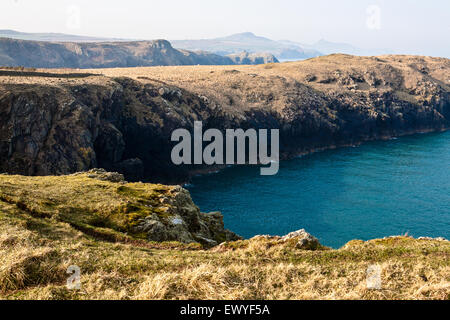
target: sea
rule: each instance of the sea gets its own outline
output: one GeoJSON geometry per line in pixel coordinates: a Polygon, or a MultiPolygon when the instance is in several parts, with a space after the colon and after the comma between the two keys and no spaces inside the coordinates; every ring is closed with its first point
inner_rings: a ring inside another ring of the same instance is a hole
{"type": "Polygon", "coordinates": [[[194,177],[186,187],[191,193],[193,199],[203,212],[221,211],[224,216],[225,227],[246,238],[250,238],[256,235],[285,235],[293,231],[304,229],[319,239],[323,245],[338,248],[355,239],[366,240],[397,235],[402,235],[450,238],[450,132],[419,134],[386,141],[369,142],[357,147],[348,147],[320,152],[281,162],[279,173],[274,176],[261,176],[258,166],[233,166],[218,172],[194,177]]]}

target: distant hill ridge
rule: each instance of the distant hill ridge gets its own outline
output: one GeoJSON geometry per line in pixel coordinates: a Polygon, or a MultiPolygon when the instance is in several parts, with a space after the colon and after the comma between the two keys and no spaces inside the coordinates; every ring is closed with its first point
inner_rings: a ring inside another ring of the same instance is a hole
{"type": "Polygon", "coordinates": [[[253,55],[242,61],[233,57],[228,57],[206,52],[194,52],[174,49],[168,40],[104,42],[55,42],[35,41],[5,38],[0,38],[0,65],[9,67],[20,66],[36,68],[101,68],[124,67],[156,66],[191,65],[215,65],[254,64],[273,62],[279,62],[276,58],[269,54],[259,55],[253,55]]]}
{"type": "Polygon", "coordinates": [[[277,59],[305,59],[320,56],[322,53],[312,48],[306,48],[299,44],[293,42],[287,43],[281,41],[277,41],[256,35],[250,32],[245,32],[213,39],[187,40],[176,40],[172,41],[173,47],[189,50],[204,50],[223,55],[238,54],[244,51],[251,53],[264,52],[269,53],[277,57],[277,59]]]}
{"type": "Polygon", "coordinates": [[[66,34],[60,33],[28,33],[5,29],[7,30],[0,30],[0,38],[9,38],[21,40],[41,41],[56,42],[99,42],[122,41],[130,41],[125,39],[115,38],[97,37],[77,35],[66,34]]]}
{"type": "MultiPolygon", "coordinates": [[[[377,55],[393,53],[390,49],[377,49],[365,50],[346,43],[338,43],[332,42],[322,39],[313,44],[308,44],[287,40],[273,40],[266,37],[258,36],[251,32],[244,32],[222,37],[207,39],[176,40],[170,41],[174,48],[192,51],[204,51],[216,54],[222,56],[239,55],[247,51],[250,55],[264,53],[274,55],[271,59],[288,60],[300,60],[335,53],[340,53],[356,55],[377,55]]],[[[54,42],[74,42],[81,43],[104,42],[115,42],[146,41],[143,39],[130,39],[99,37],[76,35],[57,33],[29,33],[12,30],[0,30],[0,38],[8,38],[20,40],[24,40],[54,42]]]]}

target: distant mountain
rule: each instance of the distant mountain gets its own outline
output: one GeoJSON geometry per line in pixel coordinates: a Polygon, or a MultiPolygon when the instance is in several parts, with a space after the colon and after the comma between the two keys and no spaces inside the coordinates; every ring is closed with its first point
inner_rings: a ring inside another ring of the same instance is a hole
{"type": "MultiPolygon", "coordinates": [[[[286,40],[277,41],[264,37],[258,36],[250,32],[245,32],[212,39],[186,40],[173,40],[171,42],[175,48],[193,51],[203,51],[197,54],[203,55],[205,51],[213,53],[217,55],[224,56],[232,55],[231,58],[247,54],[252,55],[257,54],[259,58],[258,61],[267,59],[267,53],[273,55],[275,60],[298,60],[335,53],[340,53],[356,55],[377,55],[395,53],[391,50],[379,49],[366,50],[346,43],[338,43],[327,41],[323,39],[313,44],[307,44],[286,40]]],[[[54,42],[98,43],[103,42],[135,42],[135,40],[128,39],[82,36],[58,33],[28,33],[11,30],[0,30],[0,37],[24,40],[54,42]]],[[[251,59],[245,61],[255,62],[251,59]]]]}
{"type": "Polygon", "coordinates": [[[332,42],[322,39],[317,42],[313,44],[305,44],[286,40],[278,41],[287,45],[295,45],[300,46],[306,49],[315,50],[320,52],[326,55],[337,53],[347,54],[361,56],[371,56],[387,54],[391,54],[395,53],[391,50],[378,48],[379,49],[367,49],[359,48],[347,43],[342,43],[332,42]]]}
{"type": "Polygon", "coordinates": [[[206,52],[193,52],[174,49],[167,40],[120,42],[45,42],[0,38],[0,66],[19,66],[39,68],[100,68],[123,67],[154,66],[185,65],[230,65],[247,63],[252,64],[265,63],[263,62],[277,59],[266,55],[259,57],[254,55],[248,59],[240,60],[233,57],[226,57],[206,52]]]}
{"type": "Polygon", "coordinates": [[[30,33],[20,32],[12,30],[0,30],[0,38],[9,38],[23,40],[41,41],[56,42],[99,42],[122,41],[127,41],[126,39],[110,38],[94,37],[74,35],[58,33],[30,33]]]}
{"type": "Polygon", "coordinates": [[[325,54],[341,53],[348,54],[357,55],[362,54],[363,50],[359,48],[357,48],[349,44],[343,43],[336,43],[327,41],[323,39],[322,39],[311,46],[313,48],[322,52],[325,54]]]}
{"type": "Polygon", "coordinates": [[[275,56],[279,59],[304,59],[323,55],[319,51],[312,49],[303,47],[294,43],[290,44],[258,36],[250,32],[246,32],[224,37],[212,39],[192,40],[177,40],[171,41],[174,47],[187,50],[203,50],[222,55],[237,54],[242,52],[255,53],[259,53],[264,52],[269,53],[275,56]]]}

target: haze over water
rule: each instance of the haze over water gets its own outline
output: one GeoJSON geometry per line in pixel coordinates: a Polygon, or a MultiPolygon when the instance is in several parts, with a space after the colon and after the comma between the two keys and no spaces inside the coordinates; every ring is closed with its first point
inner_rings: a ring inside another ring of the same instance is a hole
{"type": "Polygon", "coordinates": [[[317,153],[281,163],[279,174],[275,176],[259,176],[259,168],[246,166],[229,168],[219,173],[195,177],[189,189],[195,202],[203,212],[220,211],[224,214],[225,227],[246,238],[261,234],[282,235],[303,228],[318,238],[322,244],[337,248],[354,239],[365,240],[407,233],[416,237],[425,236],[450,238],[450,132],[409,136],[389,141],[370,142],[356,148],[344,148],[317,153]]]}

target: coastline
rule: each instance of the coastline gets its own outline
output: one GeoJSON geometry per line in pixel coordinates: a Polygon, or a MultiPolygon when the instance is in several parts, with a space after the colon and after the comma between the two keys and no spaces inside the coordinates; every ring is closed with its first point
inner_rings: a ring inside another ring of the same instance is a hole
{"type": "MultiPolygon", "coordinates": [[[[281,152],[280,161],[285,161],[292,160],[296,158],[299,158],[316,153],[321,152],[343,148],[353,147],[357,147],[369,142],[382,141],[387,141],[420,134],[441,133],[449,131],[450,127],[445,128],[435,129],[423,129],[415,131],[411,131],[396,135],[379,137],[379,138],[368,139],[353,143],[354,144],[348,144],[332,145],[325,147],[318,148],[314,148],[309,151],[304,151],[296,153],[285,153],[281,152]]],[[[190,171],[188,180],[181,181],[178,185],[182,186],[189,185],[194,177],[197,176],[209,175],[217,173],[227,168],[238,166],[238,165],[215,165],[209,167],[190,171]]],[[[246,164],[245,166],[260,166],[258,165],[254,165],[246,164]]]]}

